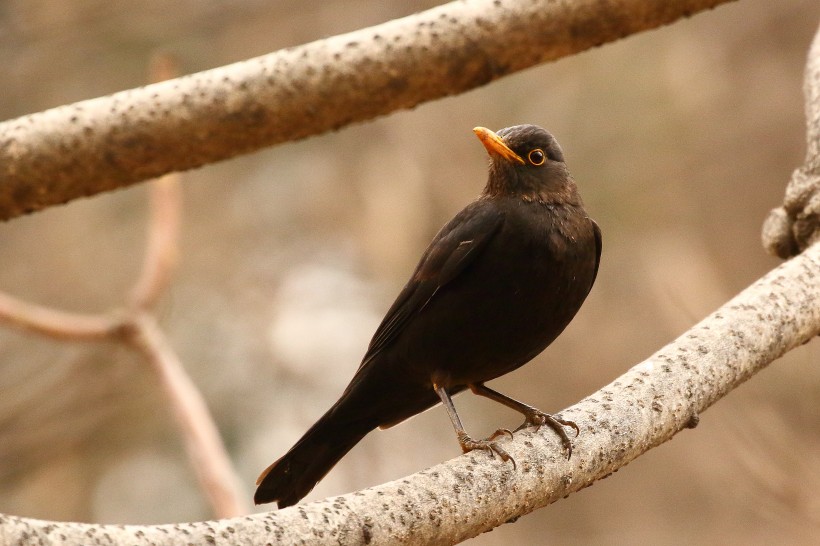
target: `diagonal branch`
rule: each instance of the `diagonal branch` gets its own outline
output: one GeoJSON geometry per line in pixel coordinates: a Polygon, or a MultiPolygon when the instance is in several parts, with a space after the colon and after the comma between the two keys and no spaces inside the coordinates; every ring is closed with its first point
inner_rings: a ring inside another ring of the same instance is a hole
{"type": "Polygon", "coordinates": [[[137,311],[131,319],[127,338],[131,345],[141,353],[151,365],[176,420],[187,453],[197,479],[215,514],[222,516],[243,514],[248,511],[246,496],[241,494],[242,490],[217,428],[201,394],[187,373],[153,316],[146,312],[137,311]]]}
{"type": "Polygon", "coordinates": [[[576,0],[572,1],[468,0],[455,2],[366,29],[321,40],[197,74],[70,105],[0,123],[0,220],[181,170],[193,168],[279,143],[299,139],[478,87],[506,75],[675,21],[730,0],[576,0]]]}
{"type": "Polygon", "coordinates": [[[483,453],[470,453],[413,475],[369,489],[277,511],[218,521],[154,526],[117,526],[50,522],[0,515],[0,540],[72,545],[86,543],[89,536],[115,543],[144,544],[208,543],[233,544],[291,543],[330,544],[453,544],[512,520],[584,488],[614,472],[648,450],[672,438],[679,430],[696,425],[699,414],[774,360],[820,333],[820,245],[814,245],[797,257],[776,268],[683,335],[605,387],[563,412],[563,417],[574,420],[581,428],[572,460],[565,460],[559,440],[548,431],[520,433],[503,447],[518,461],[517,470],[483,453]]]}

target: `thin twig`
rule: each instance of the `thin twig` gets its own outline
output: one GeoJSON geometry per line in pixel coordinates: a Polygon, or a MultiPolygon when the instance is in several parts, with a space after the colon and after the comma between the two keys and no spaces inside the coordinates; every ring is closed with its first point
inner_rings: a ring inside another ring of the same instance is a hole
{"type": "Polygon", "coordinates": [[[143,354],[152,367],[166,396],[182,436],[186,450],[202,490],[206,494],[217,517],[223,518],[237,516],[248,512],[247,495],[242,495],[238,480],[219,433],[202,396],[185,371],[175,352],[169,344],[153,316],[145,312],[137,312],[132,318],[129,339],[131,345],[143,354]]]}
{"type": "Polygon", "coordinates": [[[117,313],[101,314],[87,314],[66,312],[35,304],[24,301],[7,294],[0,292],[0,321],[12,326],[54,338],[75,341],[89,341],[105,339],[117,335],[122,325],[122,319],[117,313]]]}
{"type": "Polygon", "coordinates": [[[144,261],[140,276],[131,292],[130,300],[132,305],[140,309],[147,309],[153,307],[169,283],[177,260],[178,251],[177,244],[180,220],[181,198],[180,177],[176,172],[150,183],[151,219],[144,261]]]}

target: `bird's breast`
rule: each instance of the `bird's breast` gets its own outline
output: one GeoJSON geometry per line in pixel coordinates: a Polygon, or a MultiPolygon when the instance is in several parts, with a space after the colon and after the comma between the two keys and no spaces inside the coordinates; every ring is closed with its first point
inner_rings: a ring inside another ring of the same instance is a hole
{"type": "Polygon", "coordinates": [[[446,369],[453,385],[490,380],[522,365],[546,348],[565,328],[581,306],[593,282],[596,259],[596,245],[592,225],[583,211],[529,208],[506,214],[503,226],[470,268],[451,283],[441,288],[422,313],[426,319],[415,321],[404,340],[410,359],[425,362],[432,370],[446,369]]]}

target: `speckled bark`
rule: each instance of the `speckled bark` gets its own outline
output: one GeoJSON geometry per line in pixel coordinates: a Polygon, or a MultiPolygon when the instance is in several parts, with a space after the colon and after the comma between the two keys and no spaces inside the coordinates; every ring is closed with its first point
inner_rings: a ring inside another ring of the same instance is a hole
{"type": "Polygon", "coordinates": [[[820,220],[820,29],[815,37],[809,52],[804,81],[805,106],[807,123],[807,151],[804,165],[795,170],[787,187],[783,206],[773,209],[764,222],[762,237],[764,246],[771,254],[784,258],[793,256],[818,240],[820,220]]]}
{"type": "Polygon", "coordinates": [[[820,333],[820,245],[814,245],[797,257],[781,265],[669,345],[610,384],[561,413],[581,426],[571,461],[566,460],[556,435],[545,428],[540,433],[522,432],[503,446],[517,461],[517,469],[483,452],[465,455],[400,480],[346,495],[268,513],[212,522],[143,527],[55,523],[0,515],[0,543],[5,544],[248,544],[452,544],[512,520],[588,486],[615,471],[649,449],[672,438],[678,432],[697,423],[698,417],[704,410],[775,359],[820,333]]]}
{"type": "Polygon", "coordinates": [[[168,172],[189,169],[285,141],[296,140],[483,85],[501,76],[664,24],[729,0],[468,0],[447,4],[409,17],[193,75],[74,104],[0,123],[0,220],[158,176],[168,172]]]}

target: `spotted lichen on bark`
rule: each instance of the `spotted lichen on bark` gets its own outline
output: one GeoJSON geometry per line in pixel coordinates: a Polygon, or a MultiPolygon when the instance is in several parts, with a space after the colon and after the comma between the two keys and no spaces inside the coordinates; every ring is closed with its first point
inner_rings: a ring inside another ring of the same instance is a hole
{"type": "Polygon", "coordinates": [[[772,210],[764,223],[762,237],[764,246],[771,254],[784,258],[793,256],[818,240],[820,220],[820,31],[815,36],[809,52],[804,80],[805,109],[807,124],[807,148],[805,163],[795,170],[785,192],[783,205],[772,210]]]}
{"type": "Polygon", "coordinates": [[[411,16],[200,73],[65,106],[0,123],[0,220],[156,177],[166,173],[194,168],[278,143],[300,139],[479,86],[516,71],[668,23],[730,0],[677,0],[671,3],[642,0],[597,1],[470,0],[450,3],[411,16]]]}

